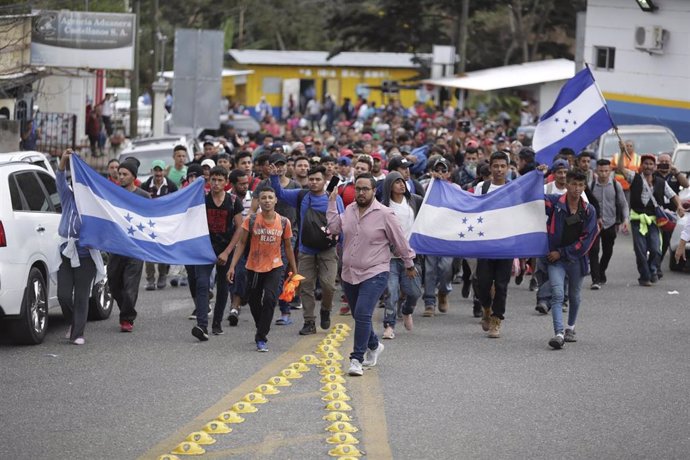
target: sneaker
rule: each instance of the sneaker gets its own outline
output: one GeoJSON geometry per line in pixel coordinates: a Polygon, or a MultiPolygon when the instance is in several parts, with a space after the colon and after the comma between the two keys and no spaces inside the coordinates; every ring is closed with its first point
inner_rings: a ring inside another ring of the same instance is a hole
{"type": "Polygon", "coordinates": [[[639,280],[639,285],[644,287],[648,287],[652,286],[652,284],[650,280],[639,280]]]}
{"type": "Polygon", "coordinates": [[[70,340],[71,336],[72,327],[70,326],[67,331],[65,335],[65,339],[70,340]]]}
{"type": "Polygon", "coordinates": [[[132,332],[133,330],[133,322],[125,320],[121,321],[120,320],[120,324],[121,332],[132,332]]]}
{"type": "Polygon", "coordinates": [[[264,341],[257,341],[256,344],[257,352],[267,352],[269,351],[267,345],[268,344],[264,341]]]}
{"type": "Polygon", "coordinates": [[[72,343],[75,345],[84,345],[85,343],[85,339],[82,337],[77,337],[72,343]]]}
{"type": "Polygon", "coordinates": [[[305,321],[303,328],[299,331],[299,335],[309,335],[316,334],[316,330],[315,323],[314,321],[305,321]]]}
{"type": "Polygon", "coordinates": [[[483,306],[482,310],[482,314],[481,325],[483,331],[488,332],[490,327],[490,321],[492,312],[491,308],[484,308],[483,306]]]}
{"type": "Polygon", "coordinates": [[[555,349],[559,349],[563,348],[564,344],[564,335],[561,333],[555,335],[552,339],[550,339],[548,343],[551,347],[555,349]]]}
{"type": "Polygon", "coordinates": [[[491,316],[490,321],[488,335],[489,338],[500,338],[500,334],[501,324],[502,320],[500,318],[493,316],[491,316]]]}
{"type": "Polygon", "coordinates": [[[340,316],[349,316],[351,315],[350,311],[350,307],[347,305],[345,305],[340,308],[339,313],[340,316]]]}
{"type": "Polygon", "coordinates": [[[228,317],[228,321],[230,326],[237,326],[238,322],[239,312],[237,309],[231,309],[228,317]]]}
{"type": "Polygon", "coordinates": [[[167,277],[165,276],[160,276],[156,285],[157,289],[163,289],[166,287],[167,283],[167,277]]]}
{"type": "Polygon", "coordinates": [[[281,315],[281,317],[276,320],[275,323],[277,325],[288,325],[293,323],[293,322],[290,317],[290,315],[281,315]]]}
{"type": "Polygon", "coordinates": [[[548,314],[549,310],[547,303],[543,301],[539,301],[536,306],[535,309],[539,314],[544,315],[548,314]]]}
{"type": "Polygon", "coordinates": [[[212,334],[215,335],[223,335],[224,333],[224,332],[220,324],[213,324],[212,327],[212,334]]]}
{"type": "Polygon", "coordinates": [[[576,335],[574,329],[566,329],[565,332],[564,337],[564,341],[567,342],[577,342],[576,335]]]}
{"type": "Polygon", "coordinates": [[[600,284],[603,285],[607,284],[607,278],[605,274],[603,272],[600,276],[600,284]]]}
{"type": "Polygon", "coordinates": [[[516,285],[520,285],[522,282],[524,278],[525,271],[524,270],[520,270],[520,272],[515,278],[515,283],[516,285]]]}
{"type": "Polygon", "coordinates": [[[330,316],[330,310],[320,310],[320,325],[321,329],[325,330],[329,329],[331,325],[330,316]]]}
{"type": "Polygon", "coordinates": [[[290,308],[295,310],[299,310],[303,309],[303,306],[301,302],[290,302],[290,308]]]}
{"type": "Polygon", "coordinates": [[[209,337],[207,329],[199,326],[197,324],[192,330],[192,335],[198,339],[200,341],[208,341],[209,337]]]}
{"type": "Polygon", "coordinates": [[[537,290],[538,286],[538,282],[536,278],[534,278],[534,277],[530,279],[529,287],[529,291],[533,292],[533,291],[537,290]]]}
{"type": "Polygon", "coordinates": [[[364,367],[373,367],[377,364],[378,358],[384,349],[383,343],[379,342],[378,347],[374,350],[368,349],[365,353],[363,362],[360,364],[364,367]]]}
{"type": "Polygon", "coordinates": [[[413,318],[412,314],[407,314],[403,315],[403,323],[406,330],[411,331],[413,328],[413,318]]]}
{"type": "Polygon", "coordinates": [[[423,317],[433,317],[434,315],[434,306],[432,305],[428,305],[427,307],[426,305],[423,313],[423,317]]]}
{"type": "Polygon", "coordinates": [[[600,284],[598,283],[592,283],[591,288],[591,290],[600,290],[601,288],[600,284]]]}
{"type": "Polygon", "coordinates": [[[179,281],[177,277],[172,277],[170,281],[170,285],[173,287],[177,287],[179,285],[179,281]]]}
{"type": "Polygon", "coordinates": [[[348,375],[353,376],[362,376],[363,374],[363,370],[362,363],[356,359],[351,359],[350,362],[350,366],[348,370],[348,375]]]}
{"type": "Polygon", "coordinates": [[[188,317],[189,320],[196,320],[196,309],[194,309],[190,315],[188,317]]]}
{"type": "Polygon", "coordinates": [[[448,310],[448,293],[439,293],[438,296],[438,308],[439,312],[446,313],[448,310]]]}
{"type": "Polygon", "coordinates": [[[153,291],[156,289],[156,285],[154,281],[152,280],[153,281],[148,281],[145,288],[146,291],[153,291]]]}
{"type": "Polygon", "coordinates": [[[390,326],[387,326],[384,331],[383,335],[383,339],[394,339],[395,337],[394,329],[390,326]]]}

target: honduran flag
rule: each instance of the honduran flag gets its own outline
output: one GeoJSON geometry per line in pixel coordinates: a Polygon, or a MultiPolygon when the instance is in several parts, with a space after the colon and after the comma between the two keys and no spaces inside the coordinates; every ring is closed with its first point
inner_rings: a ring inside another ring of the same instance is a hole
{"type": "Polygon", "coordinates": [[[578,152],[596,139],[602,134],[614,126],[604,99],[600,92],[588,66],[578,73],[563,86],[552,108],[541,116],[533,137],[532,146],[536,154],[537,163],[551,165],[553,159],[561,148],[568,147],[578,152]]]}
{"type": "Polygon", "coordinates": [[[429,255],[476,258],[504,259],[538,257],[546,255],[548,251],[547,231],[543,187],[543,174],[539,171],[533,171],[483,196],[475,196],[463,190],[455,184],[446,181],[432,180],[412,229],[410,244],[417,253],[429,255]]]}
{"type": "Polygon", "coordinates": [[[78,212],[81,218],[80,244],[88,247],[145,261],[180,265],[184,264],[195,265],[214,263],[217,259],[210,242],[203,187],[205,182],[201,179],[181,190],[154,200],[139,196],[109,181],[92,169],[77,156],[71,155],[71,164],[74,196],[78,212]]]}

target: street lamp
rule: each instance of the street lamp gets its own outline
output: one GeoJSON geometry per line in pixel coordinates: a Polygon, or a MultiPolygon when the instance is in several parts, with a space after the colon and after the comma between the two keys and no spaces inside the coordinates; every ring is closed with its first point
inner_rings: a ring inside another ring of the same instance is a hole
{"type": "Polygon", "coordinates": [[[652,12],[658,9],[658,6],[654,5],[653,0],[636,0],[639,7],[645,12],[652,12]]]}

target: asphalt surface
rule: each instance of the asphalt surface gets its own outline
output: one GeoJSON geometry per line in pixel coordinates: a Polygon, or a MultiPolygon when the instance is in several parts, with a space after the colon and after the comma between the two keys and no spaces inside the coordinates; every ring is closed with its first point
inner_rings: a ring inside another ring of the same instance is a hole
{"type": "MultiPolygon", "coordinates": [[[[471,303],[460,296],[460,286],[455,284],[449,313],[422,319],[419,305],[412,333],[398,325],[396,339],[387,341],[379,365],[360,378],[345,378],[360,448],[371,458],[421,459],[498,458],[687,458],[690,447],[690,394],[688,274],[666,272],[662,282],[651,288],[638,287],[630,237],[620,237],[617,243],[608,283],[601,291],[591,291],[586,279],[577,329],[579,341],[555,352],[546,345],[552,334],[551,318],[534,313],[534,293],[511,282],[501,340],[488,339],[471,313],[471,303]]],[[[304,338],[296,335],[302,323],[300,311],[293,311],[294,325],[272,327],[268,354],[254,352],[253,325],[247,308],[235,329],[225,325],[225,334],[200,344],[189,334],[194,322],[185,319],[192,309],[187,289],[169,287],[162,291],[141,291],[135,331],[131,335],[118,332],[117,309],[109,320],[88,323],[85,347],[70,345],[63,337],[68,324],[54,311],[46,341],[40,346],[16,347],[0,337],[0,459],[104,459],[159,458],[252,390],[305,354],[312,354],[326,332],[304,338]]],[[[326,458],[333,445],[327,444],[319,369],[314,367],[252,413],[228,435],[213,435],[216,441],[201,458],[282,459],[326,458]]],[[[351,336],[339,349],[346,359],[351,345],[351,336]]],[[[381,331],[381,311],[376,312],[376,328],[381,331]]],[[[353,321],[335,315],[333,323],[353,321]]]]}

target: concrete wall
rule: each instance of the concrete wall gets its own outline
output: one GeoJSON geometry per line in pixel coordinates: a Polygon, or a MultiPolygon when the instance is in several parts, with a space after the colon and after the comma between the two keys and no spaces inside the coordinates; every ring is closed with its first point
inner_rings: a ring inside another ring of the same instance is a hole
{"type": "Polygon", "coordinates": [[[590,66],[617,123],[636,123],[643,122],[661,124],[671,127],[681,139],[690,140],[690,0],[654,0],[659,9],[652,13],[643,12],[634,0],[589,0],[587,5],[586,28],[584,59],[590,66]],[[661,26],[669,32],[662,54],[652,54],[635,48],[635,30],[637,26],[661,26]],[[595,51],[596,46],[615,48],[615,65],[613,70],[597,69],[595,51]]]}
{"type": "Polygon", "coordinates": [[[75,71],[73,75],[52,75],[44,78],[34,85],[35,103],[41,112],[71,113],[77,115],[76,137],[78,145],[85,137],[85,114],[87,97],[93,99],[95,84],[95,75],[87,72],[75,71]]]}

